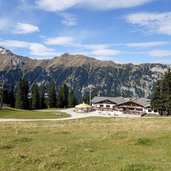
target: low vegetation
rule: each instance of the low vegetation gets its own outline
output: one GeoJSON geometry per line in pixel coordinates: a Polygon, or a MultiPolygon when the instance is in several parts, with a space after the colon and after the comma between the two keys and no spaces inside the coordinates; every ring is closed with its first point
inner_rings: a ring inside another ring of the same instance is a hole
{"type": "Polygon", "coordinates": [[[0,110],[0,118],[7,118],[24,119],[46,119],[57,118],[61,118],[70,117],[70,115],[62,112],[58,110],[52,109],[54,110],[25,110],[10,108],[5,108],[2,110],[0,110]]]}
{"type": "Polygon", "coordinates": [[[79,171],[83,170],[90,171],[94,170],[103,171],[105,170],[110,171],[166,171],[171,170],[171,119],[153,118],[148,119],[144,118],[138,119],[101,118],[87,118],[83,119],[66,121],[43,122],[15,123],[0,123],[0,170],[11,170],[15,171],[22,170],[33,170],[40,171],[47,170],[51,171],[62,170],[68,171],[70,170],[79,171]]]}

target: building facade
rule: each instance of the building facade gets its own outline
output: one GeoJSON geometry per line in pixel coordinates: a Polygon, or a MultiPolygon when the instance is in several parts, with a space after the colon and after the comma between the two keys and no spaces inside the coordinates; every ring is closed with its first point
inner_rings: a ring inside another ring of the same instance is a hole
{"type": "Polygon", "coordinates": [[[93,108],[96,110],[105,111],[122,111],[124,113],[138,114],[141,113],[148,113],[152,112],[151,109],[150,100],[145,98],[132,98],[114,97],[102,97],[96,96],[91,100],[93,108]]]}

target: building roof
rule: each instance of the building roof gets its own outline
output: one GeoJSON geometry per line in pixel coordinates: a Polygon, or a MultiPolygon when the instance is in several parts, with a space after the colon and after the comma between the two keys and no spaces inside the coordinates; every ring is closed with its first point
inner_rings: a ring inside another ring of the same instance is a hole
{"type": "Polygon", "coordinates": [[[127,102],[132,102],[137,104],[143,107],[149,107],[150,105],[150,100],[145,98],[131,98],[115,97],[101,97],[97,96],[95,97],[90,101],[95,104],[98,103],[105,101],[109,101],[118,105],[121,105],[127,102]]]}
{"type": "Polygon", "coordinates": [[[149,99],[143,98],[138,98],[131,101],[133,102],[140,105],[144,107],[149,107],[151,102],[149,99]]]}
{"type": "Polygon", "coordinates": [[[75,106],[75,108],[84,109],[91,108],[93,107],[89,105],[83,102],[83,103],[75,106]]]}
{"type": "Polygon", "coordinates": [[[125,99],[122,97],[104,97],[96,96],[90,101],[93,103],[99,103],[105,101],[109,101],[113,103],[117,104],[125,102],[125,99]]]}

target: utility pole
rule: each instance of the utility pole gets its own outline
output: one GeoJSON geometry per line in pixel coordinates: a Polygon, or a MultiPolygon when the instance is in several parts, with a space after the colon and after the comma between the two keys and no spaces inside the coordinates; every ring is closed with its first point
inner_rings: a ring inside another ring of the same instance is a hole
{"type": "Polygon", "coordinates": [[[91,84],[86,87],[83,87],[81,91],[82,95],[83,99],[84,98],[85,92],[89,92],[89,103],[91,106],[91,101],[93,88],[96,88],[91,84]]]}
{"type": "Polygon", "coordinates": [[[88,86],[90,95],[89,96],[90,99],[89,100],[90,105],[91,105],[91,101],[92,93],[92,89],[95,87],[92,85],[90,85],[88,86]]]}
{"type": "Polygon", "coordinates": [[[0,80],[0,111],[2,109],[3,105],[3,80],[0,80]]]}
{"type": "Polygon", "coordinates": [[[85,90],[84,86],[81,91],[82,95],[82,99],[84,100],[85,90]]]}
{"type": "Polygon", "coordinates": [[[90,106],[91,104],[91,97],[92,89],[90,87],[90,106]]]}

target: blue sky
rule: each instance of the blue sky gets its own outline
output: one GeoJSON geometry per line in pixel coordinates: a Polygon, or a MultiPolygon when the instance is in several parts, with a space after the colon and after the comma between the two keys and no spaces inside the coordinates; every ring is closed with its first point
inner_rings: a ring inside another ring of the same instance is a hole
{"type": "Polygon", "coordinates": [[[4,0],[0,0],[0,45],[9,49],[13,52],[17,54],[33,58],[40,59],[53,58],[54,56],[58,56],[66,52],[72,54],[82,54],[102,60],[111,60],[118,63],[132,63],[136,64],[145,63],[160,63],[171,64],[171,0],[86,0],[14,0],[10,1],[4,0]]]}

